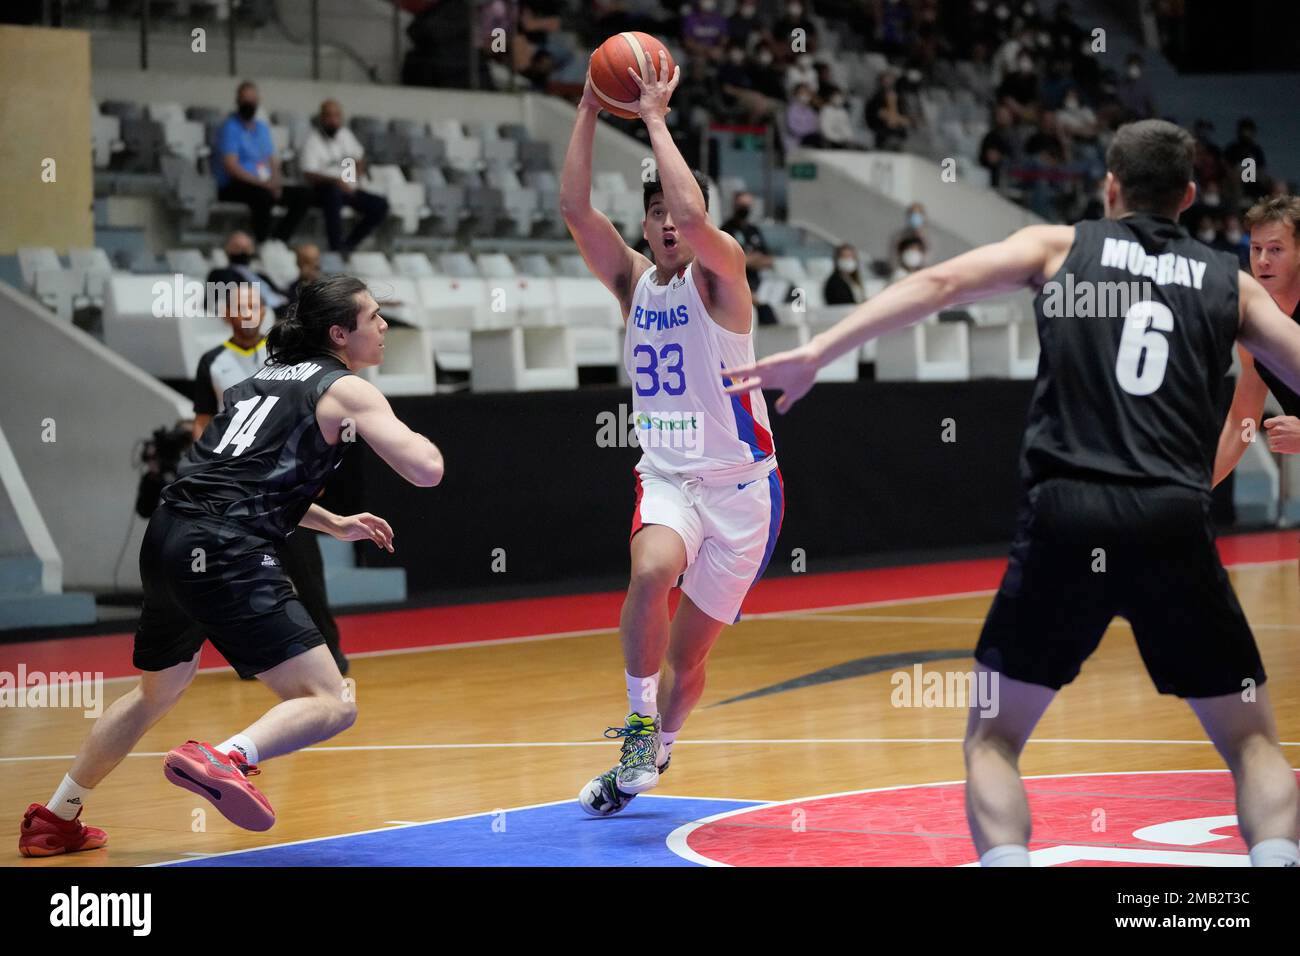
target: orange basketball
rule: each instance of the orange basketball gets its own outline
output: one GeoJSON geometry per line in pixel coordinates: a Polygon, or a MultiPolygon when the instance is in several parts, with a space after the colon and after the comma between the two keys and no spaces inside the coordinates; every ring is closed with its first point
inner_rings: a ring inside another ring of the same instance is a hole
{"type": "Polygon", "coordinates": [[[641,32],[625,32],[610,37],[595,51],[590,60],[590,76],[593,89],[605,110],[624,118],[633,119],[639,116],[640,89],[627,71],[630,66],[644,78],[648,76],[647,64],[652,64],[657,73],[661,71],[660,50],[667,55],[667,73],[661,80],[671,78],[675,64],[665,45],[655,37],[641,32]]]}

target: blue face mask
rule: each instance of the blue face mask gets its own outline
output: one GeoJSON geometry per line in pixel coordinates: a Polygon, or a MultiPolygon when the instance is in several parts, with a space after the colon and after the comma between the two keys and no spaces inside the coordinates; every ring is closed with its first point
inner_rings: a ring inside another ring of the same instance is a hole
{"type": "Polygon", "coordinates": [[[908,214],[908,223],[911,228],[918,229],[922,227],[924,223],[924,217],[922,213],[914,211],[908,214]]]}

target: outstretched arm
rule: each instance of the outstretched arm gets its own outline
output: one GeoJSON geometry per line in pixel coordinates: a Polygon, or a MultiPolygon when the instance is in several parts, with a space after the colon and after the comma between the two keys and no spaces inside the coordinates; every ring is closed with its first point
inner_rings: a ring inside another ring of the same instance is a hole
{"type": "Polygon", "coordinates": [[[1243,436],[1247,420],[1253,421],[1253,430],[1258,432],[1267,394],[1267,387],[1256,369],[1250,353],[1243,347],[1238,345],[1242,371],[1235,387],[1232,403],[1221,432],[1214,461],[1212,486],[1217,486],[1238,464],[1246,449],[1247,442],[1243,436]]]}
{"type": "Polygon", "coordinates": [[[1251,276],[1244,272],[1239,272],[1240,341],[1256,359],[1261,360],[1294,391],[1300,392],[1300,326],[1282,312],[1265,289],[1251,276]]]}
{"type": "Polygon", "coordinates": [[[373,384],[357,376],[346,376],[333,383],[317,403],[316,416],[322,432],[327,436],[338,434],[350,422],[361,437],[396,472],[412,484],[422,487],[437,486],[443,477],[444,467],[441,451],[428,439],[413,431],[395,416],[387,399],[373,384]]]}
{"type": "Polygon", "coordinates": [[[563,166],[560,197],[560,211],[586,263],[593,273],[619,301],[625,319],[636,276],[650,266],[649,260],[630,248],[607,217],[591,205],[591,156],[600,105],[588,78],[563,166]]]}
{"type": "Polygon", "coordinates": [[[909,275],[853,310],[848,316],[798,349],[773,355],[747,367],[724,370],[722,374],[734,380],[729,393],[748,391],[761,386],[782,389],[775,408],[783,413],[812,387],[816,370],[880,334],[911,325],[934,313],[950,307],[1000,295],[1026,287],[1038,287],[1059,268],[1073,241],[1073,226],[1029,226],[1000,242],[990,244],[909,275]]]}

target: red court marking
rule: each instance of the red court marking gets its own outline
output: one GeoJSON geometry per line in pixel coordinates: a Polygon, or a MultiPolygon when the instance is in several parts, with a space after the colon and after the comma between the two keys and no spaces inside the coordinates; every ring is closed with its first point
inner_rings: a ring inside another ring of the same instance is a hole
{"type": "MultiPolygon", "coordinates": [[[[624,593],[617,591],[338,616],[342,647],[348,653],[446,645],[585,630],[616,628],[624,593]]],[[[744,614],[790,611],[882,601],[923,598],[997,588],[1005,565],[1005,557],[821,574],[805,574],[761,580],[745,600],[744,614]]],[[[20,663],[29,671],[99,671],[107,678],[136,674],[131,664],[132,633],[114,634],[0,644],[0,670],[16,674],[20,663]]],[[[1219,539],[1220,552],[1226,565],[1290,559],[1300,556],[1300,539],[1291,532],[1266,532],[1219,539]]],[[[226,663],[210,644],[203,646],[201,667],[219,667],[226,663]]]]}
{"type": "MultiPolygon", "coordinates": [[[[828,796],[735,811],[686,833],[686,847],[708,861],[735,866],[956,866],[979,860],[969,837],[964,807],[964,783],[951,783],[828,796]]],[[[1228,771],[1121,774],[1083,774],[1025,780],[1033,816],[1032,852],[1062,845],[1103,845],[1212,854],[1244,854],[1247,850],[1235,825],[1213,829],[1216,840],[1191,846],[1149,842],[1135,837],[1133,832],[1156,824],[1235,814],[1234,787],[1228,771]],[[1093,830],[1100,811],[1104,812],[1104,831],[1093,830]]],[[[1098,860],[1075,860],[1062,866],[1120,865],[1098,860]]],[[[1140,862],[1121,865],[1160,865],[1140,862]]]]}

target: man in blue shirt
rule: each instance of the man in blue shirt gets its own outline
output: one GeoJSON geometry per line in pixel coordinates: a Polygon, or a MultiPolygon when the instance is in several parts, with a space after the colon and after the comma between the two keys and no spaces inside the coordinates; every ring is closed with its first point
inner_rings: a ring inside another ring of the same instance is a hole
{"type": "Polygon", "coordinates": [[[280,162],[276,155],[269,126],[256,118],[259,102],[258,90],[252,82],[244,81],[237,90],[237,112],[227,117],[220,129],[212,165],[220,200],[244,203],[249,206],[255,239],[261,244],[271,233],[271,208],[278,203],[286,208],[286,214],[273,235],[286,243],[309,207],[311,192],[303,186],[289,186],[282,183],[280,162]]]}

